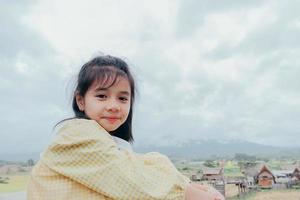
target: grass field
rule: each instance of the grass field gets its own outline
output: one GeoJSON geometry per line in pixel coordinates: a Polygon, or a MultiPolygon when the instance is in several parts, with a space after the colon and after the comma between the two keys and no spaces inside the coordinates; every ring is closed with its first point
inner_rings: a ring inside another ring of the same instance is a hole
{"type": "Polygon", "coordinates": [[[225,186],[225,190],[226,198],[228,198],[233,197],[238,195],[238,188],[239,187],[235,186],[235,184],[226,184],[225,186]]]}
{"type": "MultiPolygon", "coordinates": [[[[261,191],[256,193],[252,193],[245,196],[246,197],[240,198],[234,197],[238,194],[237,187],[234,185],[226,185],[226,199],[229,200],[300,200],[300,189],[288,190],[271,190],[261,191]]],[[[29,176],[28,174],[17,174],[13,175],[8,175],[9,179],[8,184],[0,184],[0,193],[6,193],[22,191],[26,190],[26,188],[29,176]]]]}
{"type": "Polygon", "coordinates": [[[300,190],[272,190],[270,191],[262,191],[255,193],[251,193],[242,198],[226,198],[229,200],[300,200],[300,190]]]}
{"type": "Polygon", "coordinates": [[[8,183],[0,183],[0,193],[4,193],[15,192],[26,190],[26,188],[29,176],[28,174],[16,174],[12,175],[6,175],[1,177],[7,177],[9,178],[8,183]]]}

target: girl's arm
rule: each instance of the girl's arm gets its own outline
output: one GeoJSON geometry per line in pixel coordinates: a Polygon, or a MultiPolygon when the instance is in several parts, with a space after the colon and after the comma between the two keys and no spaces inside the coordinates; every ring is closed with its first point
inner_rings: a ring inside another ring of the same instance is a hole
{"type": "Polygon", "coordinates": [[[213,188],[209,186],[202,185],[194,183],[187,185],[185,196],[186,198],[186,200],[225,200],[224,196],[218,192],[218,191],[213,188]]]}
{"type": "Polygon", "coordinates": [[[44,154],[41,160],[51,169],[95,191],[113,199],[118,199],[139,200],[143,199],[164,200],[183,200],[185,197],[185,190],[188,184],[187,180],[180,174],[169,160],[164,156],[154,153],[143,155],[139,155],[126,151],[119,151],[116,145],[109,134],[100,126],[95,121],[89,120],[80,120],[76,119],[69,122],[60,129],[54,143],[50,146],[44,154]]]}

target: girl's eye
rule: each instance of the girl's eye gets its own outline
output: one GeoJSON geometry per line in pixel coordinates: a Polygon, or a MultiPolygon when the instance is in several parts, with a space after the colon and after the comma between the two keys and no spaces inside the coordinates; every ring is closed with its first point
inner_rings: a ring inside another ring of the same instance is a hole
{"type": "Polygon", "coordinates": [[[107,98],[107,96],[102,94],[95,96],[99,98],[99,99],[103,99],[107,98]]]}
{"type": "Polygon", "coordinates": [[[120,97],[119,99],[123,102],[127,102],[128,100],[128,98],[126,97],[120,97]]]}

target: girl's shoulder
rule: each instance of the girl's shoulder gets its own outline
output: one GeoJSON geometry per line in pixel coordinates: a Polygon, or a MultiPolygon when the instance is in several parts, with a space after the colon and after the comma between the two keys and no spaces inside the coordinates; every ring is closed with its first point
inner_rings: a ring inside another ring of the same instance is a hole
{"type": "Polygon", "coordinates": [[[65,127],[80,126],[95,124],[95,123],[98,124],[96,121],[88,119],[82,118],[70,118],[72,119],[67,119],[63,121],[60,123],[59,123],[58,127],[65,127]]]}
{"type": "Polygon", "coordinates": [[[64,136],[73,137],[98,137],[102,135],[103,136],[104,135],[110,137],[110,134],[94,120],[85,119],[77,118],[73,118],[75,119],[70,119],[65,121],[58,125],[55,132],[56,132],[56,137],[66,137],[64,136]]]}
{"type": "Polygon", "coordinates": [[[100,152],[111,147],[116,146],[115,142],[113,140],[111,135],[94,120],[82,119],[71,119],[63,122],[57,129],[56,134],[53,140],[46,149],[40,156],[41,159],[45,160],[46,157],[50,155],[62,154],[63,152],[72,151],[84,151],[93,149],[93,151],[98,151],[100,152]]]}

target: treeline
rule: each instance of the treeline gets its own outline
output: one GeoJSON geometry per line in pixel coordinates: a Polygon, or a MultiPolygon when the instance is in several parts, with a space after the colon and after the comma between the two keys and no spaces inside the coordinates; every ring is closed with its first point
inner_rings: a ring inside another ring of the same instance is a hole
{"type": "MultiPolygon", "coordinates": [[[[258,160],[259,161],[263,161],[268,162],[269,160],[269,158],[263,157],[259,157],[254,155],[250,155],[243,153],[236,153],[233,158],[225,158],[225,161],[226,160],[232,160],[237,162],[241,169],[247,167],[255,166],[258,160]]],[[[220,157],[218,159],[215,155],[212,159],[206,159],[204,162],[204,166],[212,168],[221,166],[219,161],[224,159],[224,158],[220,157]]]]}
{"type": "Polygon", "coordinates": [[[32,166],[36,163],[35,162],[33,159],[29,159],[26,161],[12,161],[0,160],[0,166],[9,165],[13,165],[28,166],[32,166]]]}

